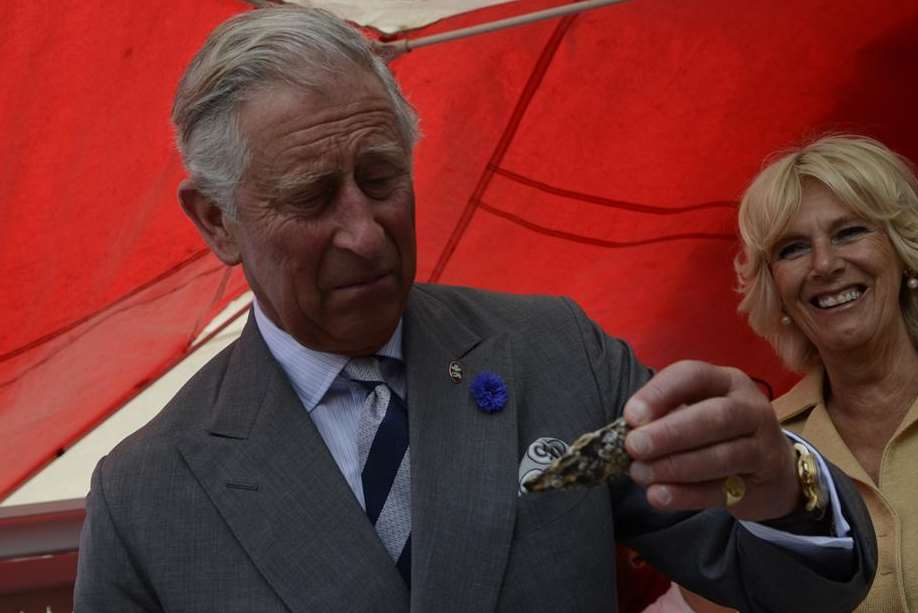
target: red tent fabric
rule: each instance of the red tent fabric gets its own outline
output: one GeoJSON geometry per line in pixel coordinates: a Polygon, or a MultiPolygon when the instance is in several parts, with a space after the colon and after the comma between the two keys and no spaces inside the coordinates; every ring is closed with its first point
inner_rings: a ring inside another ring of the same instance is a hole
{"type": "Polygon", "coordinates": [[[176,203],[176,187],[184,172],[173,145],[168,119],[173,91],[182,70],[211,28],[247,5],[237,0],[200,2],[136,2],[130,3],[54,2],[4,3],[0,9],[0,130],[5,138],[0,154],[1,249],[0,254],[0,424],[0,499],[184,355],[194,337],[230,296],[244,289],[240,273],[228,273],[208,252],[176,203]]]}
{"type": "MultiPolygon", "coordinates": [[[[790,3],[739,4],[726,0],[686,3],[673,0],[638,0],[551,22],[419,50],[398,61],[397,74],[420,110],[426,135],[418,150],[420,278],[525,292],[571,294],[611,333],[630,339],[642,359],[657,368],[679,358],[698,358],[740,366],[779,394],[796,378],[782,369],[769,346],[752,334],[735,311],[738,299],[731,262],[739,246],[735,234],[735,202],[769,153],[828,131],[851,131],[876,137],[918,161],[917,90],[908,85],[918,71],[918,4],[907,0],[885,0],[869,4],[808,0],[790,3]]],[[[484,18],[473,14],[428,28],[432,33],[484,18]]],[[[486,12],[489,18],[519,9],[511,5],[486,12]]],[[[557,3],[527,2],[526,7],[539,8],[557,3]]]]}
{"type": "MultiPolygon", "coordinates": [[[[737,315],[731,260],[736,251],[735,202],[767,153],[829,130],[873,135],[913,159],[918,159],[917,92],[909,84],[918,72],[918,5],[910,0],[841,3],[818,0],[743,6],[727,0],[636,0],[581,15],[418,50],[394,62],[394,69],[420,113],[425,136],[416,153],[419,280],[574,296],[609,332],[630,339],[642,360],[657,367],[688,356],[740,366],[779,393],[794,379],[737,315]]],[[[239,271],[227,271],[208,254],[174,199],[182,173],[167,124],[171,95],[182,68],[213,25],[248,6],[237,0],[102,5],[72,1],[54,3],[18,3],[0,8],[0,125],[6,138],[0,157],[3,248],[0,259],[0,426],[0,498],[179,358],[212,314],[245,287],[239,271]]],[[[524,0],[452,18],[409,36],[423,35],[560,4],[557,0],[524,0]]]]}

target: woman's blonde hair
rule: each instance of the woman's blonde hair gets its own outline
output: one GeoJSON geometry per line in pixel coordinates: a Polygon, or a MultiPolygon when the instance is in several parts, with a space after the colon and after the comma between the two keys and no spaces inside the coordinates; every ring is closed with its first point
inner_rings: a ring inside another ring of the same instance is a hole
{"type": "MultiPolygon", "coordinates": [[[[883,229],[908,271],[918,271],[918,183],[910,162],[874,139],[849,135],[831,135],[819,139],[801,148],[781,154],[764,168],[747,189],[740,204],[739,227],[744,249],[734,261],[742,299],[738,310],[747,314],[752,329],[770,342],[786,365],[793,370],[804,371],[821,364],[817,349],[797,327],[781,325],[782,305],[774,284],[769,264],[770,253],[799,209],[806,183],[818,182],[860,217],[883,229]]],[[[918,296],[903,283],[900,292],[900,305],[912,342],[918,345],[918,296]]]]}

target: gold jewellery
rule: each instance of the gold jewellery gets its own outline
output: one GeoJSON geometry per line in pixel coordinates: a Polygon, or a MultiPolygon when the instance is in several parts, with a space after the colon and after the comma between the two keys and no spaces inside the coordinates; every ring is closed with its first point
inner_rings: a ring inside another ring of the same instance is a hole
{"type": "Polygon", "coordinates": [[[730,508],[742,500],[746,492],[746,486],[743,478],[738,475],[732,475],[725,479],[722,487],[725,497],[725,505],[730,508]]]}
{"type": "MultiPolygon", "coordinates": [[[[800,443],[794,443],[793,447],[796,457],[796,473],[804,501],[805,511],[821,518],[827,507],[827,493],[822,484],[820,474],[815,457],[806,446],[800,443]]],[[[722,488],[726,507],[731,507],[742,501],[746,492],[745,482],[741,476],[737,475],[725,477],[722,488]]]]}
{"type": "Polygon", "coordinates": [[[819,471],[815,457],[806,446],[800,443],[794,443],[793,447],[796,455],[796,467],[797,477],[800,484],[805,504],[805,510],[820,517],[825,512],[827,505],[826,491],[821,482],[819,471]]]}

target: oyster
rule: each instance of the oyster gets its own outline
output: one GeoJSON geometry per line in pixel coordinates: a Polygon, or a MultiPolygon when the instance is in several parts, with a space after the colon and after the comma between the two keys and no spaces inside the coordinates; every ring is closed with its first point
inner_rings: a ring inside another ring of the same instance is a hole
{"type": "Polygon", "coordinates": [[[624,447],[625,437],[630,429],[622,417],[598,430],[581,435],[564,454],[554,460],[544,472],[530,478],[523,483],[523,487],[530,492],[537,492],[581,486],[590,487],[601,485],[614,478],[625,475],[631,460],[624,447]]]}

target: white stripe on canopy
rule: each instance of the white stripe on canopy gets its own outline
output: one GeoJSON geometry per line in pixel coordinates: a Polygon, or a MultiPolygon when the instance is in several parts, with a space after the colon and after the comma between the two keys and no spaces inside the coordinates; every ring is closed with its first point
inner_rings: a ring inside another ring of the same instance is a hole
{"type": "Polygon", "coordinates": [[[291,4],[324,8],[343,18],[365,26],[370,26],[386,33],[391,33],[418,28],[450,16],[488,6],[505,3],[511,0],[326,0],[286,0],[291,4]]]}

